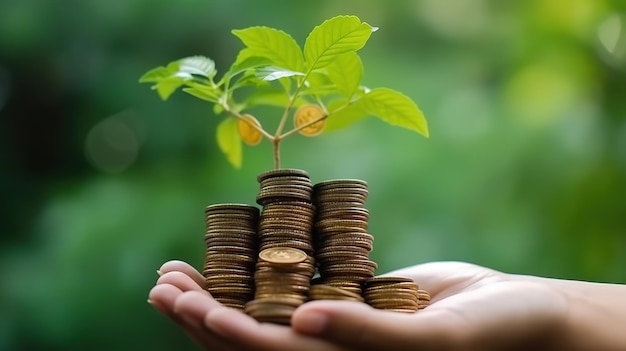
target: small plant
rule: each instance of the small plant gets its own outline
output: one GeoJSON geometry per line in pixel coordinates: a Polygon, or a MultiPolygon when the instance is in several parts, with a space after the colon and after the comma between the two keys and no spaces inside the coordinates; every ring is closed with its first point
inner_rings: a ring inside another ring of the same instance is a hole
{"type": "Polygon", "coordinates": [[[310,32],[302,49],[292,37],[283,31],[263,26],[251,27],[232,31],[245,45],[227,72],[217,81],[215,63],[209,58],[201,56],[187,57],[149,71],[140,78],[141,83],[151,83],[161,98],[166,101],[177,89],[214,104],[214,113],[228,115],[217,127],[217,143],[233,167],[239,168],[242,163],[242,142],[254,146],[266,137],[273,145],[274,168],[280,168],[280,142],[297,132],[306,136],[314,136],[326,131],[341,129],[369,115],[375,116],[390,124],[413,130],[427,137],[428,133],[427,123],[421,111],[411,99],[399,92],[386,88],[370,89],[361,85],[363,66],[357,51],[365,45],[371,34],[378,30],[354,16],[338,16],[325,21],[310,32]],[[271,133],[267,131],[261,122],[247,111],[257,105],[270,105],[282,108],[282,113],[275,131],[271,133]],[[289,116],[293,116],[294,127],[286,131],[289,116]]]}

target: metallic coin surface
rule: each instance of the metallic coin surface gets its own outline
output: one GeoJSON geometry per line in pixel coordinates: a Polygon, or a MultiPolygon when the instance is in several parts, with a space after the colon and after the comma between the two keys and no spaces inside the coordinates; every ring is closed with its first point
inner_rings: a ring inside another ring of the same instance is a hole
{"type": "Polygon", "coordinates": [[[259,258],[265,261],[276,264],[285,265],[303,262],[307,259],[307,254],[303,251],[298,249],[286,247],[274,247],[263,250],[259,254],[259,258]]]}
{"type": "Polygon", "coordinates": [[[299,133],[306,136],[315,136],[320,134],[323,130],[325,123],[324,117],[325,119],[326,114],[322,108],[316,105],[309,104],[301,106],[294,114],[294,124],[296,128],[300,128],[299,133]]]}
{"type": "Polygon", "coordinates": [[[247,144],[253,146],[258,144],[262,141],[263,136],[259,129],[261,128],[261,124],[256,118],[249,114],[245,114],[237,119],[237,130],[240,136],[242,141],[247,144]]]}

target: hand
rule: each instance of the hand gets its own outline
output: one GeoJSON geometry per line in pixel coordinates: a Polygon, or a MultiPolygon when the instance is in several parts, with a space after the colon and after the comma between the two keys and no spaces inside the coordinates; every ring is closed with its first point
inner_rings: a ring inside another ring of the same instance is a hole
{"type": "Polygon", "coordinates": [[[438,262],[419,265],[391,272],[385,275],[410,277],[431,294],[431,306],[414,314],[393,313],[373,309],[363,304],[350,304],[331,301],[318,301],[306,304],[299,308],[292,318],[293,329],[300,333],[321,338],[328,341],[360,350],[546,350],[560,349],[562,331],[568,311],[568,301],[562,293],[544,282],[534,281],[534,277],[521,278],[471,264],[456,262],[438,262]]]}
{"type": "Polygon", "coordinates": [[[319,351],[346,351],[351,349],[341,347],[327,341],[297,333],[291,328],[284,326],[265,323],[260,323],[243,313],[224,306],[212,298],[210,294],[202,288],[204,284],[204,277],[187,263],[179,261],[168,261],[159,270],[160,277],[150,292],[148,301],[158,310],[179,324],[188,335],[205,350],[233,351],[238,350],[266,350],[277,351],[286,350],[319,351]]]}
{"type": "Polygon", "coordinates": [[[174,319],[199,345],[208,350],[454,350],[472,350],[553,349],[558,341],[561,327],[567,314],[566,298],[558,291],[547,285],[466,263],[447,262],[424,264],[388,273],[390,275],[411,277],[432,294],[431,306],[414,314],[405,314],[376,310],[364,304],[335,301],[316,301],[302,305],[292,317],[292,328],[258,322],[243,313],[221,306],[202,287],[204,280],[201,274],[184,262],[170,260],[160,268],[162,275],[150,293],[150,299],[157,309],[174,319]]]}

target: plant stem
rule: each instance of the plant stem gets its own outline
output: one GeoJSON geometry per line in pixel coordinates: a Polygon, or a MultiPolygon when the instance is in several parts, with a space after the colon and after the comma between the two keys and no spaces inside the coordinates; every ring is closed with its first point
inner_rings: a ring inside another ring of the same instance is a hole
{"type": "Polygon", "coordinates": [[[255,129],[260,132],[263,136],[267,138],[271,141],[274,142],[275,137],[270,134],[261,127],[260,127],[248,120],[244,118],[241,114],[236,111],[231,109],[226,103],[221,103],[221,105],[227,113],[228,113],[236,118],[243,120],[246,123],[254,129],[255,129]]]}
{"type": "Polygon", "coordinates": [[[321,117],[309,122],[302,125],[296,128],[294,128],[280,135],[280,139],[282,139],[301,130],[310,126],[314,124],[322,121],[329,117],[326,114],[321,117]]]}
{"type": "Polygon", "coordinates": [[[294,92],[290,97],[287,105],[282,115],[278,126],[272,140],[273,141],[274,165],[276,169],[280,168],[280,151],[279,146],[283,136],[281,136],[283,130],[290,111],[299,95],[300,91],[304,85],[310,73],[310,70],[299,83],[296,88],[294,92]]]}
{"type": "Polygon", "coordinates": [[[273,138],[272,142],[273,148],[274,165],[274,169],[279,169],[280,167],[280,143],[281,139],[279,138],[273,138]]]}
{"type": "MultiPolygon", "coordinates": [[[[322,107],[326,114],[319,118],[302,125],[296,128],[294,128],[278,136],[279,139],[282,139],[291,135],[303,129],[328,118],[330,115],[320,100],[319,103],[321,107],[322,107]]],[[[333,113],[336,113],[346,108],[358,100],[354,100],[356,101],[351,101],[333,111],[333,113]]]]}

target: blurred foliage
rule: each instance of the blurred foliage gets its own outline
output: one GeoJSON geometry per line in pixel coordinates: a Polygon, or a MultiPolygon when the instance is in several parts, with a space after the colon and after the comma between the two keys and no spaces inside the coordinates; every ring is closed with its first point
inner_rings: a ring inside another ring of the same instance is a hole
{"type": "MultiPolygon", "coordinates": [[[[511,272],[626,283],[626,90],[626,3],[620,0],[533,0],[516,2],[479,0],[315,1],[154,1],[0,0],[0,153],[3,233],[0,252],[0,349],[5,350],[165,350],[193,348],[180,331],[144,303],[161,262],[178,257],[199,266],[203,255],[203,207],[218,202],[253,202],[258,187],[255,176],[272,166],[270,144],[244,149],[246,164],[237,172],[220,155],[212,137],[219,120],[208,104],[178,93],[166,105],[136,81],[143,71],[172,59],[197,54],[213,57],[222,72],[241,46],[229,30],[262,24],[286,30],[302,43],[309,28],[336,14],[353,14],[379,28],[361,54],[365,68],[364,83],[369,86],[387,86],[406,93],[417,102],[429,120],[430,140],[368,118],[350,129],[309,139],[297,137],[284,143],[284,166],[309,170],[314,182],[335,178],[360,178],[369,182],[370,231],[376,236],[373,256],[382,271],[433,260],[464,260],[511,272]]],[[[256,115],[274,113],[260,108],[256,115]]]]}

